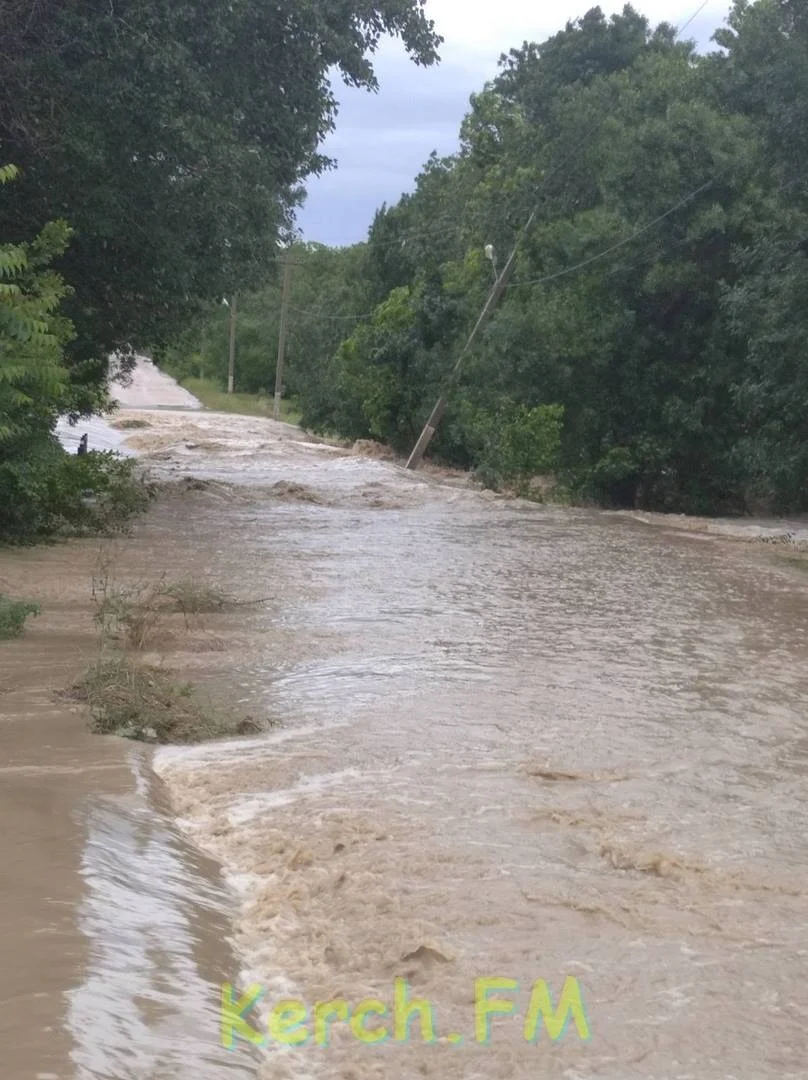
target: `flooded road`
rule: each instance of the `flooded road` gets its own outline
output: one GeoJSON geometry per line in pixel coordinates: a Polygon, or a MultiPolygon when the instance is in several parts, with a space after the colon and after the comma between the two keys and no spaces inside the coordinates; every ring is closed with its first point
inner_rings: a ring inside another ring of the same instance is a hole
{"type": "MultiPolygon", "coordinates": [[[[17,1077],[161,1079],[230,1076],[229,1069],[272,1080],[403,1078],[673,1080],[795,1080],[806,1076],[808,931],[808,580],[802,569],[748,545],[657,527],[627,516],[522,504],[303,439],[294,430],[259,419],[163,412],[137,413],[148,425],[128,440],[163,478],[201,477],[205,485],[178,485],[113,553],[119,575],[196,575],[251,603],[218,617],[194,641],[168,643],[162,657],[228,707],[279,723],[258,738],[156,751],[153,762],[176,815],[176,825],[148,794],[148,759],[118,742],[85,736],[79,762],[50,744],[36,749],[26,734],[13,758],[38,784],[3,795],[3,815],[47,796],[60,852],[44,889],[66,912],[23,964],[28,993],[50,984],[67,992],[62,1009],[46,998],[38,1016],[51,1015],[52,1062],[42,1056],[42,1037],[24,1025],[17,1077]],[[218,1048],[218,984],[263,985],[262,1017],[279,1001],[377,1000],[389,1013],[367,1021],[367,1032],[389,1023],[391,1038],[372,1043],[335,1021],[327,1045],[218,1048]],[[544,978],[556,1003],[567,976],[578,980],[590,1037],[572,1019],[562,1038],[524,1038],[532,986],[544,978]],[[487,1044],[475,1033],[475,979],[512,979],[489,996],[512,1000],[516,1011],[495,1018],[487,1044]],[[431,1005],[414,1018],[407,1042],[392,1035],[395,978],[431,1005]],[[185,844],[177,829],[223,868],[223,881],[185,844]],[[228,912],[238,961],[224,949],[228,912]],[[58,760],[70,765],[69,779],[46,772],[58,760]],[[66,967],[43,978],[47,958],[66,967]]],[[[35,624],[15,649],[36,648],[35,624]]],[[[24,1006],[3,1021],[24,1024],[24,1006]]]]}

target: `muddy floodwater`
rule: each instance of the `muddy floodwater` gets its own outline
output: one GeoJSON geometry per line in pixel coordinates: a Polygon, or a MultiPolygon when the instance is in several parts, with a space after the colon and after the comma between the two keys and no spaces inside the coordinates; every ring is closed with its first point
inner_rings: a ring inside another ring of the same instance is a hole
{"type": "Polygon", "coordinates": [[[148,424],[125,435],[159,477],[177,482],[127,538],[2,555],[2,589],[43,599],[43,613],[20,641],[0,646],[2,970],[3,1077],[13,1080],[205,1080],[209,1077],[482,1080],[803,1080],[808,1071],[808,579],[802,566],[756,545],[622,515],[534,505],[477,492],[461,479],[406,473],[398,465],[312,442],[267,420],[163,411],[126,413],[148,424]],[[147,658],[197,682],[217,705],[269,725],[265,734],[193,747],[146,748],[86,733],[82,708],[53,697],[94,655],[90,580],[101,564],[123,581],[194,576],[246,602],[155,641],[147,658]],[[334,1019],[326,1046],[308,1016],[306,1044],[220,1047],[221,983],[266,990],[253,1018],[257,1028],[278,1002],[378,1001],[362,1028],[334,1019]],[[567,979],[575,979],[586,1014],[554,1040],[545,1026],[525,1038],[532,987],[544,979],[555,1004],[567,979]],[[513,1001],[514,1012],[494,1017],[485,1043],[475,1029],[475,979],[512,979],[488,996],[513,1001]],[[394,1037],[395,979],[426,1005],[413,1017],[408,1040],[394,1037]],[[361,1037],[387,1025],[387,1040],[361,1037]]]}

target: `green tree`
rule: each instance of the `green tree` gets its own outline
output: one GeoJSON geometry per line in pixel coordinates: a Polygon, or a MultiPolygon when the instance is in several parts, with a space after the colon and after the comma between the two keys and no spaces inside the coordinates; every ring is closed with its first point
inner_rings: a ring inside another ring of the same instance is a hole
{"type": "Polygon", "coordinates": [[[804,510],[808,505],[808,364],[805,345],[808,334],[808,193],[804,182],[808,165],[808,13],[803,5],[789,0],[763,0],[756,4],[736,2],[727,26],[715,35],[725,52],[712,57],[717,98],[724,108],[742,109],[754,124],[760,140],[757,174],[761,205],[746,239],[736,247],[735,257],[740,273],[725,289],[724,302],[737,342],[745,353],[745,362],[732,383],[732,395],[740,416],[741,435],[734,451],[734,464],[744,486],[747,502],[755,509],[804,510]]]}
{"type": "MultiPolygon", "coordinates": [[[[65,282],[49,267],[53,260],[65,251],[71,233],[65,222],[54,222],[45,227],[33,242],[25,244],[0,244],[0,450],[5,463],[19,454],[19,445],[47,438],[60,411],[69,411],[71,404],[66,371],[62,363],[63,349],[71,334],[70,324],[59,313],[59,305],[68,292],[65,282]]],[[[17,170],[11,166],[0,167],[0,186],[5,197],[5,185],[16,178],[17,170]]]]}
{"type": "Polygon", "coordinates": [[[542,44],[527,43],[503,58],[501,74],[472,98],[456,155],[429,158],[410,194],[377,213],[366,243],[326,268],[316,287],[335,332],[317,335],[301,322],[301,334],[315,346],[298,360],[306,375],[297,386],[308,422],[352,435],[372,435],[409,451],[439,392],[449,403],[431,451],[446,461],[479,469],[480,475],[523,484],[530,469],[554,468],[572,492],[607,504],[702,513],[808,507],[808,306],[808,188],[808,12],[798,0],[737,1],[726,27],[715,36],[723,51],[702,57],[666,23],[654,29],[630,7],[607,19],[597,7],[542,44]],[[451,375],[493,281],[483,248],[493,243],[500,268],[532,206],[537,213],[521,241],[512,279],[457,377],[451,375]],[[332,280],[341,265],[352,266],[350,289],[332,280]],[[349,312],[374,314],[354,322],[349,312]]]}
{"type": "Polygon", "coordinates": [[[74,382],[92,388],[81,404],[90,407],[110,350],[129,345],[152,345],[169,339],[202,299],[219,297],[265,280],[279,235],[289,230],[305,177],[329,165],[317,147],[334,122],[336,107],[327,74],[335,67],[349,84],[374,89],[376,82],[370,59],[383,34],[397,35],[417,63],[433,63],[439,42],[419,0],[300,3],[296,0],[184,3],[169,0],[43,0],[35,5],[14,1],[0,5],[0,146],[20,166],[21,182],[4,205],[0,226],[10,241],[19,242],[53,218],[66,218],[76,234],[59,267],[75,291],[66,308],[76,329],[68,350],[74,382]]]}
{"type": "MultiPolygon", "coordinates": [[[[78,400],[64,363],[64,347],[72,338],[73,328],[60,309],[70,289],[51,266],[69,244],[70,230],[64,222],[57,221],[48,225],[29,243],[0,243],[0,542],[35,539],[67,526],[74,528],[106,527],[115,518],[118,523],[145,503],[145,490],[132,482],[130,463],[113,460],[112,455],[89,454],[81,458],[66,456],[52,433],[59,415],[72,413],[85,402],[78,400]],[[82,497],[86,491],[100,496],[101,505],[87,506],[82,497]]],[[[0,168],[0,198],[4,198],[18,171],[12,165],[0,168]]]]}

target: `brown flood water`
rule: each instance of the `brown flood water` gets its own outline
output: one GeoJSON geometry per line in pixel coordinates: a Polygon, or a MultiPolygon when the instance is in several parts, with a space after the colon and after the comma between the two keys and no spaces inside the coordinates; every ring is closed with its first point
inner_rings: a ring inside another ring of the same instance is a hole
{"type": "Polygon", "coordinates": [[[166,412],[141,415],[151,424],[130,441],[164,477],[191,474],[214,481],[207,489],[164,497],[130,538],[104,548],[121,580],[196,575],[256,604],[207,618],[204,625],[155,644],[153,657],[202,683],[222,706],[281,723],[262,737],[157,752],[152,763],[170,798],[176,825],[150,789],[149,755],[120,741],[83,735],[83,717],[41,689],[65,684],[93,651],[87,591],[99,545],[83,544],[4,557],[3,587],[52,601],[22,641],[0,647],[3,723],[0,862],[7,916],[0,927],[0,958],[18,974],[2,1011],[12,1079],[125,1080],[251,1076],[277,1080],[402,1078],[676,1080],[794,1080],[808,1076],[808,789],[808,577],[756,547],[648,525],[630,517],[520,504],[307,442],[268,421],[166,412]],[[435,1042],[414,1021],[410,1040],[367,1045],[337,1022],[327,1046],[219,1049],[218,985],[256,980],[266,988],[260,1015],[282,999],[392,1002],[396,976],[434,1007],[435,1042]],[[562,1038],[525,1041],[523,1025],[533,983],[544,978],[556,1000],[567,975],[578,979],[592,1037],[582,1042],[572,1021],[562,1038]],[[514,1015],[497,1018],[487,1045],[474,1039],[474,981],[499,976],[519,982],[514,1015]],[[232,931],[238,962],[222,943],[232,931]],[[225,877],[194,851],[216,859],[225,877]]]}

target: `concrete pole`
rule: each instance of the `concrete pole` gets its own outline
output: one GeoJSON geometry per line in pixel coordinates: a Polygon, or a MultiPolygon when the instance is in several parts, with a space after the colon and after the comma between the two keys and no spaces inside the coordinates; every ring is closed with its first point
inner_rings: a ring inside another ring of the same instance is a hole
{"type": "Polygon", "coordinates": [[[230,319],[229,352],[228,373],[227,392],[231,395],[234,391],[235,355],[236,347],[236,295],[234,294],[231,299],[230,304],[230,319]]]}
{"type": "Polygon", "coordinates": [[[280,406],[282,393],[287,329],[287,318],[292,264],[287,256],[284,260],[283,285],[282,292],[279,337],[273,412],[273,418],[277,421],[280,417],[280,406]]]}

